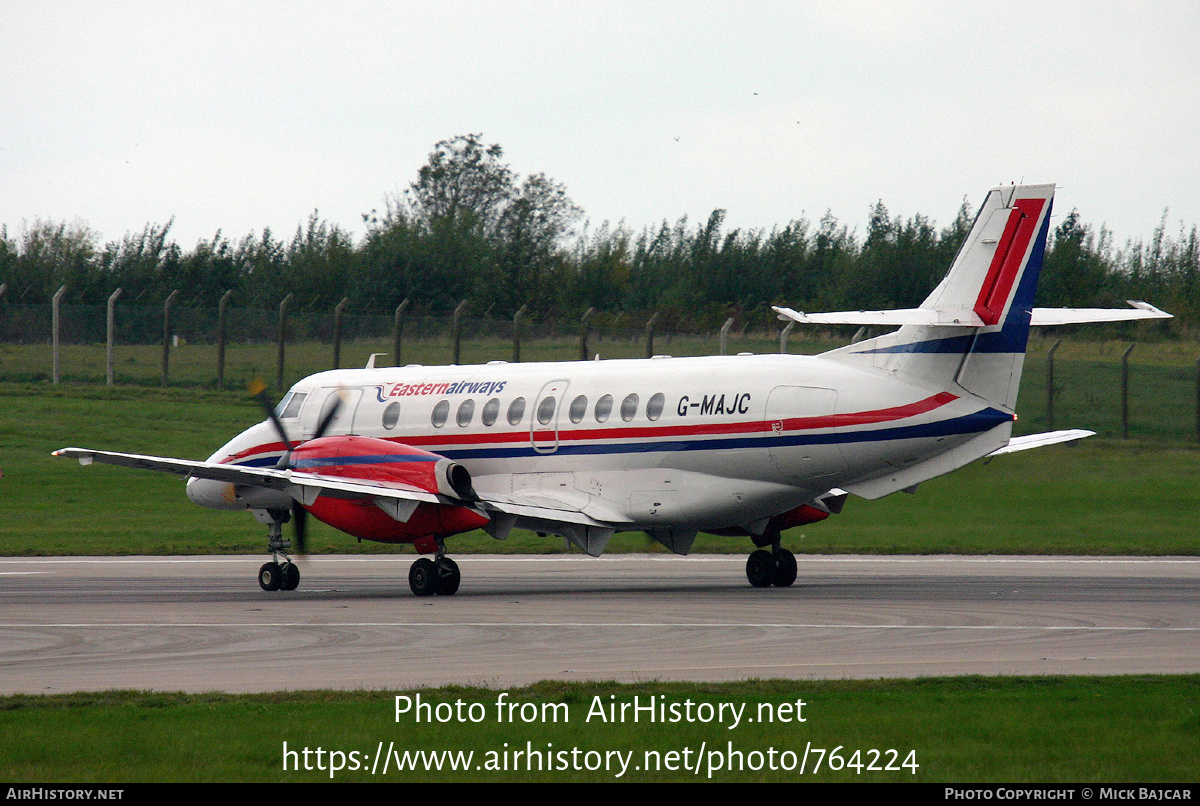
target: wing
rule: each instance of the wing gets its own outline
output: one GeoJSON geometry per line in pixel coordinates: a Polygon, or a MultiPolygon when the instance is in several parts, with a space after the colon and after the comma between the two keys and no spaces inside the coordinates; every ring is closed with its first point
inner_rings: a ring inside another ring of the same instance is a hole
{"type": "Polygon", "coordinates": [[[432,503],[462,503],[443,495],[429,492],[418,487],[397,482],[367,482],[298,471],[248,467],[239,465],[197,461],[75,448],[63,448],[51,455],[78,459],[81,465],[89,465],[95,462],[139,469],[159,471],[187,477],[208,479],[252,487],[258,487],[286,492],[308,505],[321,493],[333,493],[340,497],[369,496],[409,500],[432,503]]]}
{"type": "Polygon", "coordinates": [[[77,459],[84,466],[97,462],[125,467],[169,473],[190,478],[200,478],[283,492],[306,506],[311,506],[319,496],[370,500],[398,521],[406,522],[419,503],[465,506],[489,518],[488,532],[499,539],[504,539],[514,526],[566,534],[572,539],[582,529],[589,547],[603,549],[596,542],[606,529],[610,538],[618,524],[628,520],[609,511],[585,513],[576,502],[558,499],[548,493],[505,495],[484,495],[468,501],[429,491],[418,486],[395,481],[351,479],[295,470],[285,470],[76,448],[53,451],[54,456],[77,459]]]}

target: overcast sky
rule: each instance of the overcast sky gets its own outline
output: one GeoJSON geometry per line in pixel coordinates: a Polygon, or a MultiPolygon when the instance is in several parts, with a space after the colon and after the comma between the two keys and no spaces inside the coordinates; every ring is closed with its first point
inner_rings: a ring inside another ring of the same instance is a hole
{"type": "Polygon", "coordinates": [[[37,219],[87,223],[106,241],[174,217],[173,238],[186,249],[219,230],[236,239],[265,228],[287,238],[312,212],[359,235],[364,214],[411,183],[436,141],[473,131],[504,148],[506,161],[519,173],[543,172],[565,185],[592,224],[623,220],[634,229],[687,215],[695,224],[724,207],[729,227],[769,228],[803,216],[816,223],[827,210],[860,232],[876,199],[904,218],[919,212],[946,226],[966,196],[975,205],[993,184],[1024,181],[1059,183],[1056,212],[1078,208],[1084,220],[1126,237],[1149,237],[1167,207],[1169,234],[1200,222],[1200,5],[1194,2],[767,2],[206,2],[25,2],[6,4],[0,37],[0,220],[12,236],[37,219]]]}

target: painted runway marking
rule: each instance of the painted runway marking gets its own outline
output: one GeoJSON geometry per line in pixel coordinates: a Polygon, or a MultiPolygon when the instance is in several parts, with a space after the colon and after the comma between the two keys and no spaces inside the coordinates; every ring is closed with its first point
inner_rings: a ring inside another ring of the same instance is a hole
{"type": "Polygon", "coordinates": [[[929,625],[911,624],[897,625],[875,624],[721,622],[432,622],[395,621],[391,622],[331,622],[309,623],[284,622],[165,622],[57,623],[0,623],[0,629],[32,629],[191,628],[310,628],[315,629],[338,628],[439,628],[456,627],[491,628],[585,628],[696,629],[827,629],[867,630],[991,631],[1008,630],[1107,632],[1200,632],[1200,627],[1170,627],[1067,625],[1048,626],[1030,625],[929,625]]]}

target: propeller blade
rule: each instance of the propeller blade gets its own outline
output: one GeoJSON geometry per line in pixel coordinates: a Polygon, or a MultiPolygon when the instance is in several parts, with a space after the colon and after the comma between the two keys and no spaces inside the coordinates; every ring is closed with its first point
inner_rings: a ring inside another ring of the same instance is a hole
{"type": "Polygon", "coordinates": [[[306,533],[307,529],[306,525],[308,513],[298,501],[294,501],[292,505],[292,517],[294,532],[294,543],[295,549],[298,554],[306,554],[306,533]]]}
{"type": "Polygon", "coordinates": [[[289,439],[281,421],[275,412],[275,405],[268,394],[266,384],[259,380],[254,380],[250,386],[250,393],[262,406],[290,454],[294,446],[289,439]]]}
{"type": "Polygon", "coordinates": [[[323,436],[336,416],[342,404],[342,396],[340,391],[330,397],[328,410],[325,413],[318,425],[311,439],[317,439],[323,436]]]}

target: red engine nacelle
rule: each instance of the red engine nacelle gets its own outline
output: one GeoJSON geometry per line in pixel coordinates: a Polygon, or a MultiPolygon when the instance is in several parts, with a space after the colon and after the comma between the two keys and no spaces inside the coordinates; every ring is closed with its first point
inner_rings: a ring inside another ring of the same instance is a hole
{"type": "MultiPolygon", "coordinates": [[[[293,450],[289,465],[296,471],[363,481],[408,485],[424,491],[466,500],[474,498],[469,471],[445,457],[406,445],[378,439],[354,436],[333,436],[307,441],[293,450]]],[[[358,538],[381,542],[411,542],[423,553],[436,551],[436,539],[478,528],[486,524],[488,519],[470,508],[459,505],[421,502],[405,521],[397,520],[369,499],[336,497],[337,493],[324,493],[305,509],[322,522],[358,538]]]]}

